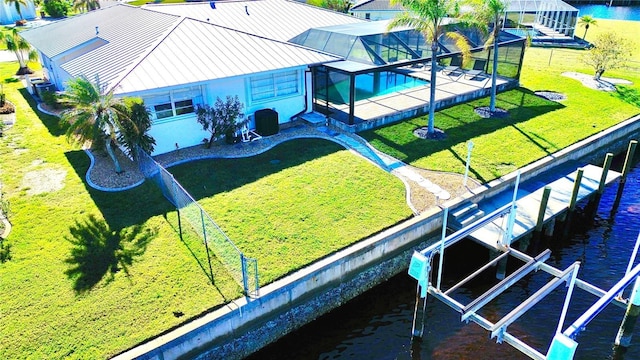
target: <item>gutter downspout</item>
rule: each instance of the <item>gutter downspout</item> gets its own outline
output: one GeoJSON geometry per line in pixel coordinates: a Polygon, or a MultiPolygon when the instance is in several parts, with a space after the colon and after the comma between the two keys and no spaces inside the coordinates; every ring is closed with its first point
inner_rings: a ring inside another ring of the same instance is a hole
{"type": "Polygon", "coordinates": [[[314,101],[309,99],[308,100],[307,81],[307,76],[308,74],[312,74],[311,68],[307,68],[304,73],[304,106],[303,110],[296,114],[292,116],[291,116],[289,120],[292,121],[296,118],[302,114],[307,113],[308,109],[308,105],[309,101],[314,101]]]}

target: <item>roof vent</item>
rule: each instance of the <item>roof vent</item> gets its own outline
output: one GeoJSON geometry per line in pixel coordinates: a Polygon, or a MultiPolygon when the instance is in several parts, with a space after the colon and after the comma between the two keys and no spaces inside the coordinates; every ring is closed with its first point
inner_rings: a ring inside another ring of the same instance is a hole
{"type": "Polygon", "coordinates": [[[99,28],[97,25],[95,28],[95,35],[98,36],[99,34],[99,28]]]}
{"type": "Polygon", "coordinates": [[[210,6],[212,9],[216,9],[216,6],[214,1],[210,1],[210,6]]]}
{"type": "Polygon", "coordinates": [[[248,7],[249,6],[245,5],[245,11],[247,15],[250,15],[248,11],[248,7]]]}

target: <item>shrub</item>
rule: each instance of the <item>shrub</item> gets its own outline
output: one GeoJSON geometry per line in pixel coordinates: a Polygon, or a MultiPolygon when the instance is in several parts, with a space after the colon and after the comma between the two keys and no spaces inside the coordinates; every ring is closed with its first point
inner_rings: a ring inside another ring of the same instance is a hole
{"type": "Polygon", "coordinates": [[[70,3],[64,0],[45,0],[43,5],[45,10],[51,17],[56,18],[66,17],[70,9],[70,3]]]}
{"type": "Polygon", "coordinates": [[[55,92],[51,91],[42,91],[40,95],[43,102],[48,106],[54,109],[61,109],[62,107],[60,103],[59,102],[59,98],[57,94],[55,92]]]}

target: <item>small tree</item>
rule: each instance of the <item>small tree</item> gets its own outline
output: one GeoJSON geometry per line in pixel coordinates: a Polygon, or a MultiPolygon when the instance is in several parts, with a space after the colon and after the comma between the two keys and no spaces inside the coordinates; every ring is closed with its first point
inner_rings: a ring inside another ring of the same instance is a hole
{"type": "Polygon", "coordinates": [[[121,127],[118,134],[118,142],[123,146],[124,152],[136,161],[138,160],[138,154],[135,147],[139,147],[144,151],[148,153],[152,153],[156,143],[154,138],[147,133],[150,128],[152,123],[149,111],[144,105],[143,101],[139,99],[125,99],[125,103],[123,108],[120,112],[130,120],[121,122],[121,127]]]}
{"type": "Polygon", "coordinates": [[[100,9],[100,2],[97,0],[74,0],[73,3],[73,9],[80,12],[84,11],[86,12],[95,10],[100,9]]]}
{"type": "Polygon", "coordinates": [[[218,97],[213,107],[206,105],[202,106],[198,105],[196,111],[197,117],[197,121],[202,125],[203,129],[210,132],[211,136],[206,147],[210,148],[215,138],[224,134],[228,137],[233,135],[237,130],[247,122],[245,121],[237,122],[237,119],[242,116],[242,110],[244,106],[239,100],[238,95],[234,96],[227,96],[225,101],[218,97]]]}
{"type": "Polygon", "coordinates": [[[324,0],[322,3],[322,7],[338,12],[344,13],[348,13],[350,8],[351,8],[352,4],[350,0],[324,0]]]}
{"type": "Polygon", "coordinates": [[[20,67],[16,74],[17,75],[31,74],[34,72],[27,66],[27,61],[37,61],[38,55],[36,51],[31,47],[29,43],[20,36],[18,29],[14,27],[11,31],[4,33],[3,41],[7,47],[7,49],[15,53],[20,67]]]}
{"type": "Polygon", "coordinates": [[[585,53],[582,57],[582,61],[595,69],[594,79],[599,80],[605,71],[623,67],[630,58],[632,53],[632,45],[630,41],[612,32],[606,32],[598,36],[593,42],[594,46],[585,53]]]}
{"type": "Polygon", "coordinates": [[[82,76],[68,81],[66,90],[61,97],[62,102],[69,108],[62,113],[61,122],[69,124],[67,135],[68,139],[83,143],[87,141],[103,141],[107,152],[113,161],[116,173],[122,172],[120,165],[112,148],[112,144],[117,144],[117,132],[124,127],[122,124],[130,121],[123,111],[125,107],[123,99],[115,98],[112,91],[103,94],[100,87],[82,76]]]}
{"type": "Polygon", "coordinates": [[[70,3],[65,0],[44,0],[44,9],[51,17],[55,18],[59,18],[66,17],[71,7],[70,3]]]}
{"type": "Polygon", "coordinates": [[[595,18],[594,18],[590,15],[583,15],[585,16],[581,16],[579,20],[578,25],[585,28],[585,31],[583,36],[583,40],[586,40],[586,35],[590,25],[597,25],[597,22],[595,18]]]}
{"type": "Polygon", "coordinates": [[[428,129],[428,136],[433,136],[435,133],[435,125],[436,81],[437,57],[440,48],[439,37],[445,35],[454,41],[456,46],[461,52],[463,59],[463,63],[467,62],[470,58],[470,45],[466,38],[460,33],[453,31],[447,31],[445,28],[445,20],[448,16],[459,17],[460,0],[391,0],[390,5],[401,5],[407,10],[399,14],[388,23],[387,30],[391,30],[401,26],[407,26],[412,27],[423,35],[426,41],[431,42],[431,65],[429,111],[428,121],[427,125],[428,129]]]}

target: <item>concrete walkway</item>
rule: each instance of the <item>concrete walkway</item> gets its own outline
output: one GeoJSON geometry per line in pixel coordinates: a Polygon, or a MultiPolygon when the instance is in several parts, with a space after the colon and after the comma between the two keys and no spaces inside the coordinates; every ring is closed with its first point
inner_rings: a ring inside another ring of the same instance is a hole
{"type": "Polygon", "coordinates": [[[15,53],[13,51],[5,50],[1,50],[0,53],[0,62],[11,62],[16,61],[18,60],[15,53]]]}
{"type": "Polygon", "coordinates": [[[335,131],[325,126],[322,126],[317,129],[331,136],[338,142],[342,144],[346,147],[358,153],[371,161],[382,169],[395,175],[403,177],[416,183],[428,191],[432,193],[441,200],[447,200],[452,197],[448,192],[417,173],[409,166],[400,160],[378,151],[372,147],[363,139],[357,135],[344,132],[335,131]]]}

